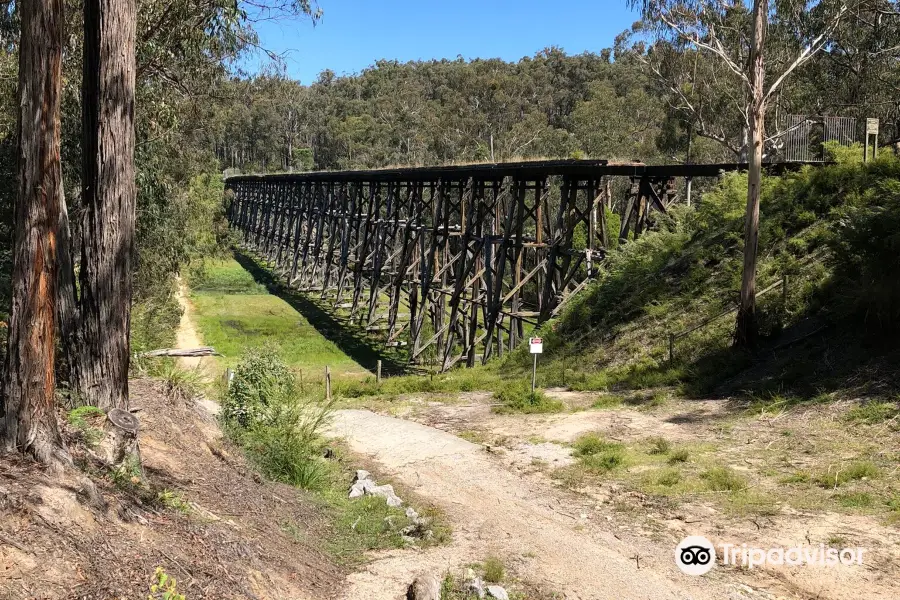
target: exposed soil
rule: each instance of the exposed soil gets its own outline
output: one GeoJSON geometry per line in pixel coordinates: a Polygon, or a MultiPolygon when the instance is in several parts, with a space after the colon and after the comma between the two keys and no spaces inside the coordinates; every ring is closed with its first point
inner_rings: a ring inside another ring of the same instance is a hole
{"type": "Polygon", "coordinates": [[[132,404],[141,420],[140,443],[146,477],[154,488],[176,491],[191,506],[187,515],[152,500],[152,494],[142,494],[114,485],[108,477],[93,477],[105,505],[87,500],[76,472],[60,477],[49,475],[32,463],[9,456],[0,456],[0,598],[83,599],[146,598],[154,571],[159,565],[178,579],[178,590],[190,599],[313,599],[338,597],[345,571],[314,546],[285,532],[287,523],[304,533],[305,539],[314,540],[328,535],[328,527],[319,508],[303,493],[293,487],[261,481],[222,437],[213,419],[192,401],[169,400],[153,380],[131,381],[132,404]]]}
{"type": "MultiPolygon", "coordinates": [[[[393,477],[444,509],[455,530],[453,547],[433,549],[414,556],[401,552],[383,556],[362,573],[351,575],[352,592],[347,598],[399,598],[401,585],[425,567],[437,573],[494,555],[502,557],[521,580],[568,598],[751,598],[884,599],[900,597],[900,531],[871,516],[793,510],[787,507],[770,516],[732,516],[706,500],[682,505],[658,500],[610,480],[570,491],[548,473],[573,461],[567,444],[588,431],[626,442],[659,435],[673,441],[700,442],[714,438],[734,411],[725,401],[670,402],[662,409],[650,411],[627,408],[546,415],[498,415],[490,412],[490,394],[466,393],[453,404],[434,403],[426,396],[406,398],[406,408],[392,407],[406,421],[365,411],[342,411],[333,434],[346,437],[354,451],[371,456],[393,477]],[[703,535],[714,541],[765,548],[826,545],[838,535],[847,546],[868,548],[865,566],[813,567],[768,567],[749,570],[721,566],[701,579],[683,575],[674,567],[673,547],[687,535],[703,535]]],[[[738,469],[747,468],[747,457],[774,445],[798,443],[781,437],[780,428],[804,426],[804,415],[780,416],[777,428],[761,419],[740,421],[729,435],[733,442],[723,456],[738,469]]],[[[563,401],[580,406],[591,403],[597,395],[568,393],[563,401]]]]}
{"type": "MultiPolygon", "coordinates": [[[[186,285],[179,277],[177,299],[182,311],[182,315],[176,335],[176,349],[188,349],[201,347],[204,345],[193,319],[193,310],[186,285]]],[[[210,357],[178,357],[179,366],[188,370],[194,370],[207,380],[215,375],[214,358],[210,357]]]]}

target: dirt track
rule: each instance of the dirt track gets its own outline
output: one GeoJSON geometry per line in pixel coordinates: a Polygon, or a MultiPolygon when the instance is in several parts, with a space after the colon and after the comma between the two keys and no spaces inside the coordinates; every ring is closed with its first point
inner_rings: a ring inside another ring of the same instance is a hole
{"type": "Polygon", "coordinates": [[[451,547],[437,548],[419,553],[395,552],[379,558],[362,573],[352,574],[345,598],[396,599],[418,571],[427,570],[437,573],[494,555],[502,557],[515,571],[552,592],[563,593],[565,598],[591,599],[612,598],[627,600],[706,598],[718,600],[731,597],[740,589],[717,576],[696,579],[680,574],[673,562],[673,547],[633,541],[615,535],[590,522],[587,514],[578,512],[577,498],[561,498],[566,494],[540,478],[520,477],[503,467],[479,446],[434,428],[365,411],[340,411],[331,433],[346,438],[353,450],[371,456],[399,481],[440,506],[454,525],[454,542],[451,547]]]}

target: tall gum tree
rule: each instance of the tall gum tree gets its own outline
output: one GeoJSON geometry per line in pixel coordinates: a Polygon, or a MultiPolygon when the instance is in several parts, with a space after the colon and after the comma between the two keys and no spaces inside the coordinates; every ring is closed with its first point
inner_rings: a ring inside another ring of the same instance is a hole
{"type": "Polygon", "coordinates": [[[55,401],[55,334],[57,223],[62,196],[61,139],[60,112],[62,86],[63,0],[31,0],[20,4],[21,32],[19,59],[18,191],[15,212],[15,230],[13,254],[12,301],[9,329],[5,394],[2,406],[3,441],[6,448],[27,453],[44,463],[60,464],[66,457],[56,422],[55,401]]]}
{"type": "Polygon", "coordinates": [[[645,22],[652,25],[657,40],[666,44],[686,44],[720,62],[738,78],[749,99],[746,111],[748,138],[746,146],[748,165],[748,183],[744,238],[744,257],[740,304],[736,321],[735,344],[740,347],[754,347],[757,339],[756,297],[756,277],[763,153],[765,144],[765,119],[767,105],[791,74],[810,60],[831,41],[832,35],[855,0],[753,0],[749,2],[734,0],[629,0],[629,5],[641,7],[645,22]],[[765,43],[772,20],[795,31],[793,38],[796,47],[781,53],[788,57],[767,73],[769,49],[765,43]],[[749,34],[733,35],[736,22],[741,28],[749,28],[749,34]],[[748,39],[750,50],[746,60],[743,44],[748,39]]]}
{"type": "Polygon", "coordinates": [[[83,123],[82,203],[84,208],[79,281],[78,348],[72,373],[74,387],[92,404],[104,409],[127,407],[132,289],[132,260],[135,226],[136,195],[134,161],[135,139],[134,125],[136,66],[135,61],[136,9],[135,0],[85,0],[84,4],[83,123]]]}

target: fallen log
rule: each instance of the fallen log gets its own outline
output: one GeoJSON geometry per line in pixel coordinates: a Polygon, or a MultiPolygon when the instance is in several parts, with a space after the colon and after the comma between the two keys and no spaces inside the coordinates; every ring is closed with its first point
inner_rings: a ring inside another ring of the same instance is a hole
{"type": "Polygon", "coordinates": [[[210,347],[202,347],[190,349],[161,349],[139,353],[136,355],[138,358],[167,356],[172,357],[193,357],[216,356],[221,356],[221,354],[216,352],[214,348],[210,347]]]}

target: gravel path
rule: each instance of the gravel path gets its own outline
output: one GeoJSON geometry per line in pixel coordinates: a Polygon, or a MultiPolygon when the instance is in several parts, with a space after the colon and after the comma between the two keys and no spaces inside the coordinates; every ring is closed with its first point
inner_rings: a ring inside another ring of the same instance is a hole
{"type": "Polygon", "coordinates": [[[406,586],[420,571],[429,571],[440,577],[446,569],[457,568],[491,555],[501,556],[520,578],[572,599],[654,600],[749,597],[735,594],[739,588],[726,582],[723,576],[694,578],[681,574],[674,565],[673,548],[623,539],[587,521],[577,506],[567,505],[565,494],[544,478],[517,476],[493,458],[483,447],[431,427],[360,410],[347,410],[338,412],[330,434],[345,438],[353,450],[376,460],[391,477],[438,505],[453,525],[453,542],[450,546],[415,552],[395,550],[380,557],[363,572],[351,576],[345,598],[379,600],[400,598],[406,586]]]}

